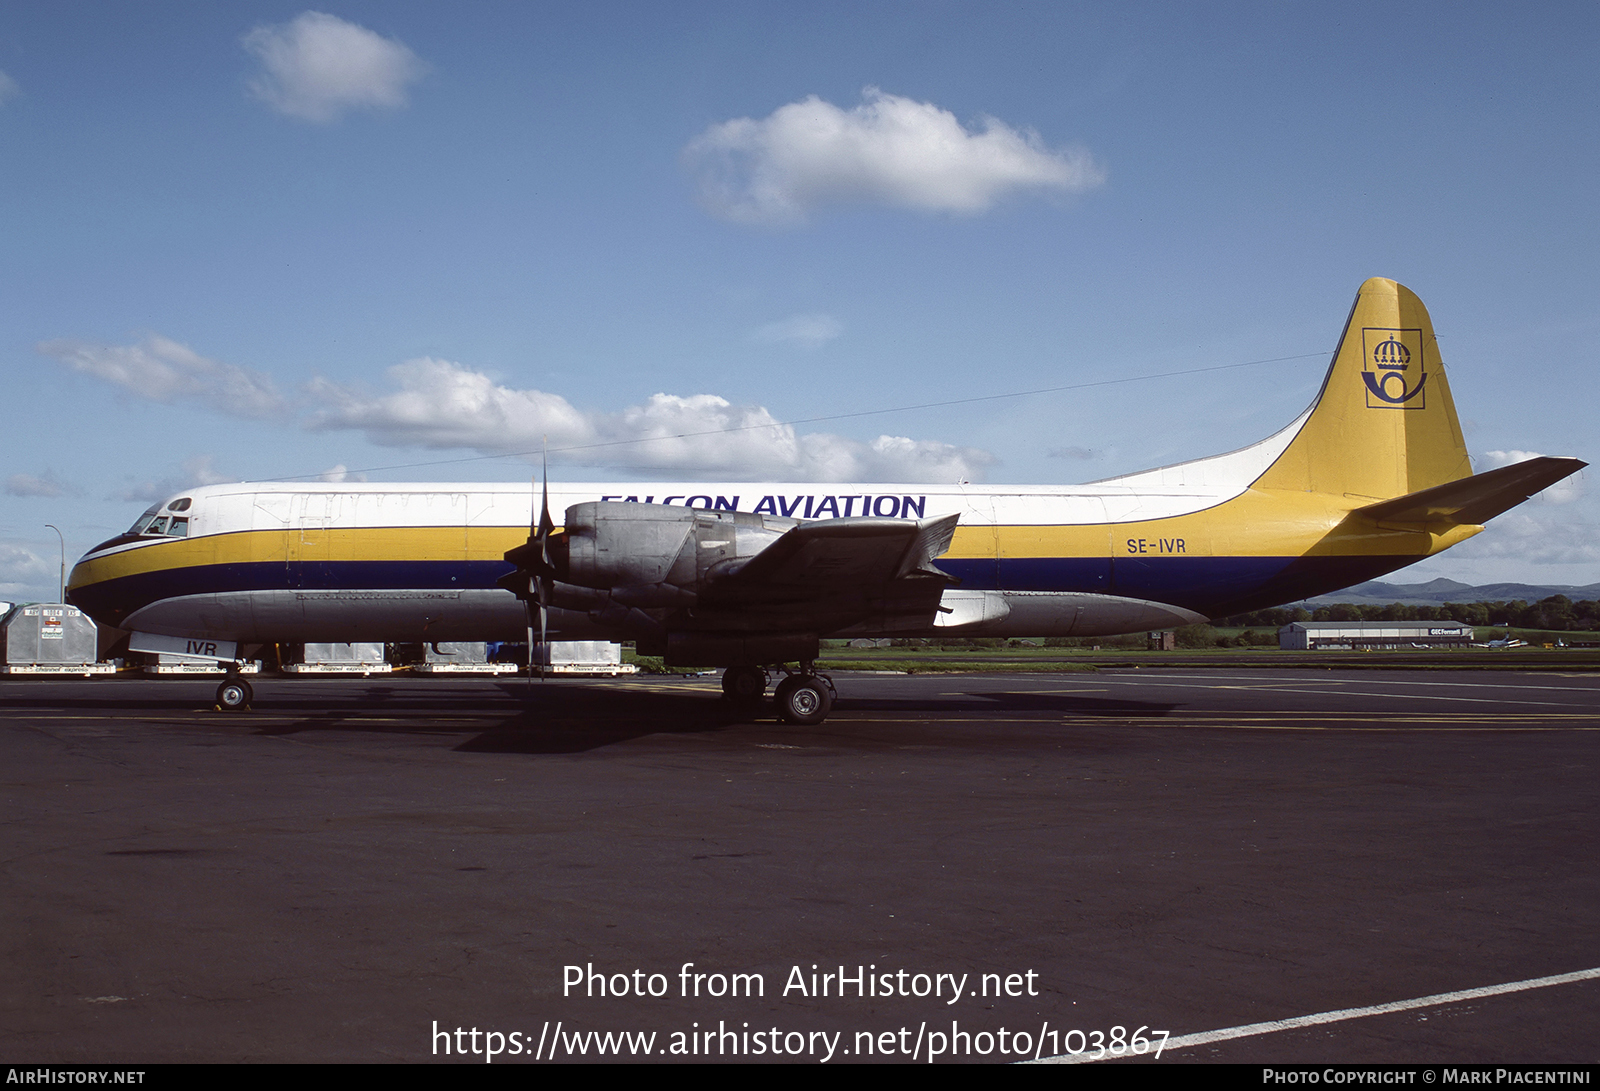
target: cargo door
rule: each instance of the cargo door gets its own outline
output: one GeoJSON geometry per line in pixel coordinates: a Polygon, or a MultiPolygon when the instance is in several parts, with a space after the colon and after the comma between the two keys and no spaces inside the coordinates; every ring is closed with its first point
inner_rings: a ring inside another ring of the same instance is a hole
{"type": "Polygon", "coordinates": [[[290,586],[296,588],[317,588],[327,586],[332,524],[335,495],[324,493],[306,493],[293,496],[293,507],[287,542],[287,558],[290,574],[290,586]]]}
{"type": "Polygon", "coordinates": [[[961,579],[963,588],[975,590],[999,588],[999,541],[993,496],[985,492],[968,492],[962,490],[960,518],[951,550],[941,559],[935,559],[935,566],[961,579]]]}

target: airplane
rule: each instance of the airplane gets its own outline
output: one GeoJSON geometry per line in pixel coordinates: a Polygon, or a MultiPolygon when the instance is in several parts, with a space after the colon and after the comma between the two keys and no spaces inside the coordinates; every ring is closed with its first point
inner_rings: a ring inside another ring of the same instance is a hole
{"type": "Polygon", "coordinates": [[[213,659],[229,671],[217,694],[221,708],[246,707],[252,693],[235,669],[248,645],[280,642],[519,640],[526,637],[628,641],[678,667],[722,667],[725,695],[751,710],[765,697],[769,667],[785,674],[774,692],[780,721],[822,723],[835,699],[834,685],[814,668],[822,637],[1093,636],[1180,626],[1318,595],[1379,577],[1477,535],[1483,523],[1587,465],[1576,458],[1541,457],[1474,475],[1428,313],[1415,294],[1390,279],[1362,284],[1314,403],[1266,440],[1228,453],[1077,486],[869,484],[551,484],[546,472],[542,499],[529,484],[236,484],[199,487],[148,508],[126,533],[95,546],[73,567],[67,597],[99,623],[131,631],[129,649],[213,659]],[[551,514],[552,498],[566,515],[558,527],[551,514]]]}
{"type": "Polygon", "coordinates": [[[1508,634],[1507,636],[1485,642],[1473,642],[1470,646],[1494,649],[1502,649],[1524,647],[1528,646],[1528,642],[1512,636],[1508,634]]]}

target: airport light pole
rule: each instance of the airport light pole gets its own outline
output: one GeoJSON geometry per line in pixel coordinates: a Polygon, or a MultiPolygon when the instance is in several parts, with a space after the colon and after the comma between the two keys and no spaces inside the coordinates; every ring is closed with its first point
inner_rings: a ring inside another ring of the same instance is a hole
{"type": "Polygon", "coordinates": [[[46,523],[47,528],[57,532],[61,550],[59,587],[58,594],[58,602],[65,604],[64,593],[65,569],[64,537],[58,527],[46,523]]]}

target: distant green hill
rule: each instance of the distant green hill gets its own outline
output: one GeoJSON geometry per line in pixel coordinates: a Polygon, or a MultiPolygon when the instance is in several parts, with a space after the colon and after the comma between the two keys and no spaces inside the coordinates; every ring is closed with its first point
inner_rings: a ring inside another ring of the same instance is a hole
{"type": "Polygon", "coordinates": [[[1515,583],[1503,583],[1475,586],[1441,578],[1423,584],[1394,584],[1377,581],[1363,583],[1341,591],[1307,600],[1312,607],[1342,603],[1357,605],[1386,605],[1392,603],[1439,605],[1448,602],[1466,603],[1522,600],[1532,603],[1560,593],[1575,601],[1600,598],[1600,583],[1583,586],[1544,586],[1515,583]]]}

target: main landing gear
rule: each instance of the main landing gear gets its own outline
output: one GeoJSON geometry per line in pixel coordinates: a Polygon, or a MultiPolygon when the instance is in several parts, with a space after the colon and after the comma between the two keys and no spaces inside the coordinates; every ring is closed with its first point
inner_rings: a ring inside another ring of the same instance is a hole
{"type": "Polygon", "coordinates": [[[778,715],[781,722],[797,725],[816,725],[824,721],[833,704],[834,692],[831,682],[815,674],[790,675],[778,684],[774,695],[778,708],[778,715]]]}
{"type": "Polygon", "coordinates": [[[248,709],[253,698],[252,686],[239,675],[237,663],[223,664],[225,678],[216,691],[216,705],[220,711],[236,711],[248,709]]]}
{"type": "Polygon", "coordinates": [[[768,680],[767,673],[760,667],[749,665],[737,665],[726,668],[722,678],[723,692],[730,701],[742,705],[758,705],[765,693],[768,680]]]}
{"type": "MultiPolygon", "coordinates": [[[[836,698],[836,691],[830,678],[815,672],[813,663],[801,663],[799,672],[789,674],[778,683],[774,694],[779,722],[795,725],[817,725],[825,720],[836,698]]],[[[737,665],[725,669],[722,681],[724,694],[732,703],[752,712],[757,709],[765,692],[768,676],[764,668],[748,665],[737,665]]]]}

